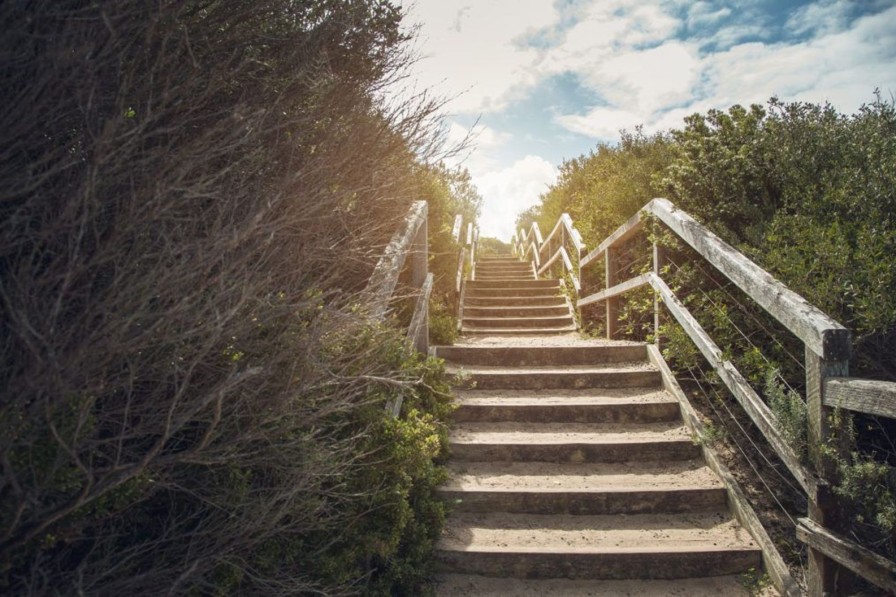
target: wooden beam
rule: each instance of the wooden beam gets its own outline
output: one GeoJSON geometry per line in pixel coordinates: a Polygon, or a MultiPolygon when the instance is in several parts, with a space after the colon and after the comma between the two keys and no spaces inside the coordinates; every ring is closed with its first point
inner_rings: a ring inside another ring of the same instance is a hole
{"type": "Polygon", "coordinates": [[[580,253],[585,250],[586,246],[579,231],[575,227],[571,216],[567,213],[563,213],[561,216],[561,220],[566,228],[570,239],[577,251],[580,253]]]}
{"type": "Polygon", "coordinates": [[[460,242],[460,236],[462,227],[463,219],[463,215],[458,213],[455,217],[454,225],[453,226],[451,236],[452,234],[452,239],[456,242],[460,242]]]}
{"type": "Polygon", "coordinates": [[[428,309],[429,301],[433,286],[433,273],[428,273],[422,286],[416,302],[415,309],[408,330],[407,337],[413,344],[418,352],[424,355],[428,353],[428,309]]]}
{"type": "Polygon", "coordinates": [[[576,305],[579,307],[598,302],[614,297],[618,296],[639,287],[650,283],[649,274],[643,274],[636,277],[599,292],[578,300],[576,305]]]}
{"type": "Polygon", "coordinates": [[[825,406],[832,407],[838,407],[867,414],[896,418],[896,383],[863,379],[840,377],[829,377],[825,382],[823,400],[825,406]]]}
{"type": "Polygon", "coordinates": [[[388,303],[394,292],[401,271],[410,252],[419,228],[425,224],[427,216],[427,203],[423,201],[418,201],[413,203],[405,218],[405,224],[393,237],[382,255],[369,280],[365,291],[370,297],[370,314],[376,318],[383,318],[388,310],[388,303]]]}
{"type": "Polygon", "coordinates": [[[848,330],[786,286],[684,212],[676,208],[667,199],[654,199],[641,210],[656,216],[701,255],[789,330],[802,340],[813,352],[831,361],[845,360],[849,358],[851,343],[848,330]]]}
{"type": "Polygon", "coordinates": [[[858,575],[891,593],[896,593],[896,563],[881,556],[821,526],[806,518],[799,518],[796,530],[797,538],[858,575]]]}
{"type": "Polygon", "coordinates": [[[687,309],[677,298],[665,282],[653,273],[649,273],[650,283],[660,294],[668,309],[686,332],[706,359],[714,368],[720,378],[763,435],[803,489],[808,493],[813,484],[812,476],[786,442],[778,429],[776,420],[770,410],[730,361],[724,359],[721,350],[687,309]]]}

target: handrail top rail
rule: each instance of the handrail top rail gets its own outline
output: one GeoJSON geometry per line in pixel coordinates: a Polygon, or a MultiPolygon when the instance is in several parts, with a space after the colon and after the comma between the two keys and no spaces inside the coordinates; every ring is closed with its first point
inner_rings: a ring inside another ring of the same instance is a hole
{"type": "Polygon", "coordinates": [[[548,245],[560,228],[561,226],[565,228],[573,244],[579,252],[583,251],[586,247],[579,231],[575,228],[571,216],[565,212],[561,214],[552,230],[544,240],[540,247],[543,248],[548,245]]]}
{"type": "Polygon", "coordinates": [[[370,297],[371,304],[370,313],[377,318],[383,318],[388,310],[388,303],[397,285],[400,273],[410,251],[416,235],[421,226],[425,224],[428,212],[428,205],[426,201],[420,200],[413,203],[404,218],[404,225],[394,235],[385,249],[368,281],[365,291],[370,297]]]}
{"type": "Polygon", "coordinates": [[[583,267],[617,244],[628,239],[640,229],[646,216],[655,216],[675,233],[785,327],[803,341],[812,352],[828,360],[837,361],[848,360],[851,350],[850,332],[844,326],[810,303],[740,252],[665,198],[654,198],[582,260],[583,267]]]}

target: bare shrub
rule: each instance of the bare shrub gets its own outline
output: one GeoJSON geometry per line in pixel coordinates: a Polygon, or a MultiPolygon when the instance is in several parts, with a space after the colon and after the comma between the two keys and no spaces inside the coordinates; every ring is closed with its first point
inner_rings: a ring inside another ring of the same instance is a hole
{"type": "Polygon", "coordinates": [[[389,391],[412,391],[414,376],[379,354],[378,343],[391,341],[389,331],[373,329],[352,311],[353,293],[362,288],[376,256],[414,196],[414,159],[431,148],[428,124],[435,108],[424,100],[385,111],[372,99],[407,59],[397,10],[385,1],[230,0],[226,2],[49,1],[0,3],[0,274],[1,359],[0,524],[0,588],[22,594],[228,592],[279,594],[350,592],[360,579],[307,568],[310,559],[325,553],[347,527],[345,504],[359,498],[341,485],[351,469],[369,465],[375,448],[366,443],[384,397],[371,391],[368,377],[393,381],[389,391]],[[339,349],[346,337],[366,337],[353,352],[339,349]]]}

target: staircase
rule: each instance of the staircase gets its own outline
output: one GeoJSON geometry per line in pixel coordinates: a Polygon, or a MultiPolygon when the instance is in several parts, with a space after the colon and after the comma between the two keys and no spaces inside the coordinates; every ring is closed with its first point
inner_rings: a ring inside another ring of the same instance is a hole
{"type": "Polygon", "coordinates": [[[659,372],[649,364],[644,344],[579,339],[571,333],[575,326],[557,280],[537,281],[526,265],[505,258],[477,262],[477,279],[467,283],[460,344],[436,347],[436,354],[446,360],[450,372],[463,373],[451,442],[450,481],[440,490],[453,509],[436,551],[441,572],[436,590],[438,595],[748,595],[738,576],[752,569],[761,570],[761,552],[747,532],[730,516],[722,483],[706,465],[682,423],[677,400],[663,390],[659,372]]]}
{"type": "Polygon", "coordinates": [[[575,324],[568,301],[560,292],[561,288],[558,280],[537,280],[531,265],[512,258],[495,258],[478,261],[476,267],[476,279],[466,281],[462,312],[462,333],[477,334],[552,334],[575,331],[575,324]]]}

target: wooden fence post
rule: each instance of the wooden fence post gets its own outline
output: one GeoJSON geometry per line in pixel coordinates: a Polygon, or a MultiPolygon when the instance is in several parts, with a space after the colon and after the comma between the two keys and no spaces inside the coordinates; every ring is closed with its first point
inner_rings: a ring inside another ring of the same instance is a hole
{"type": "MultiPolygon", "coordinates": [[[[665,249],[654,241],[653,246],[653,273],[659,278],[661,278],[661,271],[666,258],[665,249]]],[[[654,290],[654,345],[660,350],[660,339],[659,335],[660,321],[661,299],[658,293],[654,290]]]]}
{"type": "MultiPolygon", "coordinates": [[[[826,482],[809,494],[809,519],[821,526],[837,530],[836,512],[829,486],[835,479],[837,462],[824,450],[832,449],[845,456],[848,449],[845,425],[837,429],[832,428],[831,416],[833,409],[824,405],[824,384],[828,377],[848,377],[848,360],[830,360],[823,358],[807,347],[805,352],[807,421],[808,429],[807,438],[809,457],[819,477],[826,482]],[[837,440],[832,444],[829,440],[833,437],[837,440]]],[[[845,594],[851,581],[849,572],[810,546],[807,576],[808,594],[812,597],[820,597],[845,594]]]]}
{"type": "MultiPolygon", "coordinates": [[[[611,297],[606,300],[606,323],[607,339],[613,339],[618,331],[618,297],[611,297]]],[[[605,249],[605,289],[612,288],[617,282],[616,268],[617,264],[616,257],[619,250],[612,246],[605,249]]]]}

